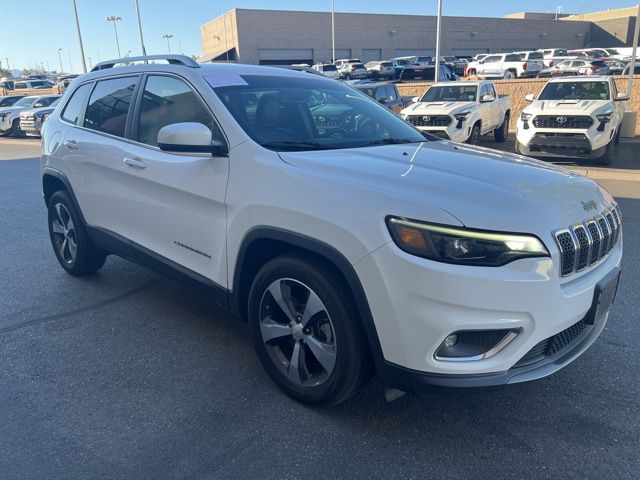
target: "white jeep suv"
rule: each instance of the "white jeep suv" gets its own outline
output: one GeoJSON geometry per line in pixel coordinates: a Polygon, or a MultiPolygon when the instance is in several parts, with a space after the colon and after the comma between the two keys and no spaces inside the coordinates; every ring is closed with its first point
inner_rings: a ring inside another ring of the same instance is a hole
{"type": "Polygon", "coordinates": [[[595,182],[572,172],[528,158],[453,143],[424,134],[366,95],[330,79],[277,68],[229,64],[200,65],[185,56],[124,58],[124,62],[152,62],[112,69],[119,61],[104,62],[74,82],[44,126],[41,173],[52,247],[62,268],[77,277],[98,272],[108,254],[116,254],[206,288],[212,298],[247,320],[258,355],[269,375],[285,392],[304,402],[334,404],[347,398],[376,371],[391,394],[496,386],[538,379],[559,370],[584,352],[602,332],[617,285],[622,252],[621,215],[612,197],[595,182]]]}

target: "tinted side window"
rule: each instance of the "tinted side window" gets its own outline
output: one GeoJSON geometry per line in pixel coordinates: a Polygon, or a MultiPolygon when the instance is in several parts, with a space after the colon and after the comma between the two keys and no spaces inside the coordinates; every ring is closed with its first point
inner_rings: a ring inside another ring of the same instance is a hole
{"type": "Polygon", "coordinates": [[[388,96],[389,101],[394,101],[397,99],[396,90],[393,86],[388,85],[387,87],[386,85],[387,98],[388,96]]]}
{"type": "Polygon", "coordinates": [[[517,62],[521,61],[521,55],[515,54],[509,54],[511,55],[507,55],[505,59],[505,62],[517,62]]]}
{"type": "Polygon", "coordinates": [[[84,84],[77,89],[72,95],[64,109],[62,115],[61,115],[63,119],[76,125],[80,125],[82,122],[80,117],[81,115],[92,87],[92,84],[84,84]]]}
{"type": "Polygon", "coordinates": [[[148,76],[142,99],[136,140],[147,145],[157,146],[157,135],[161,128],[174,123],[191,122],[201,123],[211,129],[215,136],[219,136],[217,127],[212,116],[189,86],[183,81],[173,77],[163,76],[148,76]]]}
{"type": "Polygon", "coordinates": [[[127,117],[131,104],[133,93],[138,81],[138,77],[127,77],[106,80],[98,82],[90,97],[86,111],[84,121],[84,127],[94,130],[117,136],[124,137],[127,117]]]}
{"type": "Polygon", "coordinates": [[[35,105],[38,107],[47,107],[57,100],[57,97],[44,97],[35,105]]]}

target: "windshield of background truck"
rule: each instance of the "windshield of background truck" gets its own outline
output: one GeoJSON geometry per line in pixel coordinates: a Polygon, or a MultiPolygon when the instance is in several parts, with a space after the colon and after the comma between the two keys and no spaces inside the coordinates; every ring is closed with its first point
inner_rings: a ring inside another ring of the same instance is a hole
{"type": "Polygon", "coordinates": [[[215,92],[243,130],[256,142],[266,148],[278,151],[320,150],[363,147],[384,144],[426,142],[424,135],[394,114],[389,109],[354,89],[332,80],[320,78],[256,75],[240,75],[232,77],[205,77],[215,92]]]}
{"type": "Polygon", "coordinates": [[[13,106],[18,107],[30,107],[34,102],[35,104],[36,99],[32,97],[25,97],[20,100],[16,102],[13,106]]]}
{"type": "Polygon", "coordinates": [[[610,100],[610,95],[609,84],[605,81],[594,81],[592,82],[560,82],[548,83],[539,95],[538,100],[610,100]]]}
{"type": "Polygon", "coordinates": [[[420,101],[425,102],[451,101],[456,102],[472,102],[476,101],[477,91],[477,86],[459,86],[438,86],[429,88],[422,97],[420,101]]]}

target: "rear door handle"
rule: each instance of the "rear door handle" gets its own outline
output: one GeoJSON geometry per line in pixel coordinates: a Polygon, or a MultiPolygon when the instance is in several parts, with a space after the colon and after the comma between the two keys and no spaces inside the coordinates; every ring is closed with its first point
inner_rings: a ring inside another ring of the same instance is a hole
{"type": "Polygon", "coordinates": [[[123,158],[123,163],[133,168],[142,169],[146,168],[146,164],[142,160],[128,157],[123,158]]]}
{"type": "Polygon", "coordinates": [[[76,150],[78,149],[78,145],[77,141],[73,140],[68,140],[64,142],[64,145],[67,149],[72,150],[76,150]]]}

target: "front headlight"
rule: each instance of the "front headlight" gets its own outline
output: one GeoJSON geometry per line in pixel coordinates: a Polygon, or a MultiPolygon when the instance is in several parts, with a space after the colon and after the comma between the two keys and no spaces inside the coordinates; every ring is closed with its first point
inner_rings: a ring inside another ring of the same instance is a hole
{"type": "Polygon", "coordinates": [[[524,112],[522,112],[521,115],[521,120],[524,122],[528,122],[533,116],[533,114],[524,112]]]}
{"type": "Polygon", "coordinates": [[[596,115],[596,117],[600,122],[605,123],[610,122],[613,115],[615,111],[611,110],[606,112],[605,113],[596,115]]]}
{"type": "Polygon", "coordinates": [[[541,241],[536,236],[477,230],[434,224],[430,224],[397,217],[387,217],[387,226],[396,245],[404,251],[414,255],[436,261],[456,264],[478,266],[501,266],[518,259],[532,257],[548,257],[549,253],[541,241]]]}
{"type": "Polygon", "coordinates": [[[462,112],[454,114],[454,117],[459,121],[463,121],[467,119],[471,112],[469,111],[465,111],[463,112],[462,112]]]}

